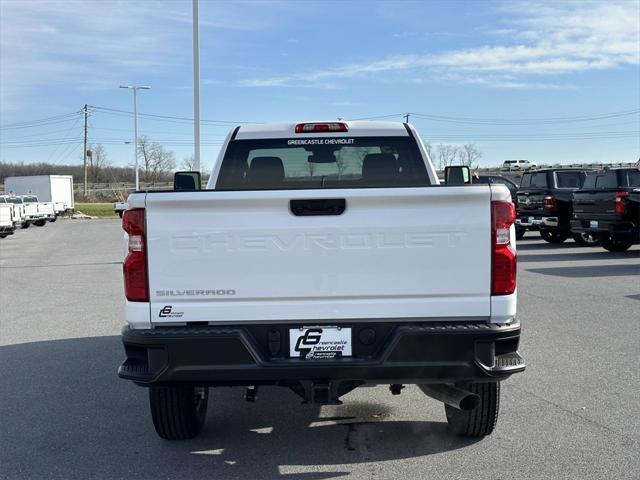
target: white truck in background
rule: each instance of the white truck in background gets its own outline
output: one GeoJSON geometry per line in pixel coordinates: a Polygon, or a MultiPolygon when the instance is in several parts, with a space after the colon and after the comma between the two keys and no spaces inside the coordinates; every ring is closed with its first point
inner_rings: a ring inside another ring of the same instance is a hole
{"type": "MultiPolygon", "coordinates": [[[[427,395],[444,403],[449,426],[457,434],[478,438],[491,433],[497,420],[501,381],[526,368],[518,352],[520,324],[516,316],[515,210],[506,186],[493,184],[441,185],[429,156],[415,129],[409,124],[381,122],[328,122],[253,125],[236,127],[225,140],[206,189],[200,191],[198,173],[176,174],[175,191],[147,191],[130,194],[123,219],[126,255],[123,267],[127,324],[121,333],[126,357],[118,376],[149,388],[151,414],[157,433],[166,440],[196,437],[206,420],[209,387],[246,386],[246,398],[254,401],[261,384],[289,387],[307,403],[340,404],[340,397],[363,385],[388,384],[392,394],[400,394],[404,384],[416,384],[427,395]]],[[[469,171],[459,167],[460,183],[470,183],[469,171]]]]}
{"type": "Polygon", "coordinates": [[[0,238],[4,238],[9,235],[13,234],[15,229],[15,225],[13,219],[13,209],[12,204],[6,203],[5,197],[0,197],[0,238]]]}
{"type": "Polygon", "coordinates": [[[14,204],[19,205],[22,213],[21,218],[22,219],[21,228],[25,229],[29,227],[32,223],[38,222],[44,225],[44,221],[40,222],[41,218],[38,212],[38,208],[37,203],[28,203],[23,200],[22,196],[9,196],[8,201],[14,204]]]}
{"type": "Polygon", "coordinates": [[[114,202],[114,211],[121,219],[123,216],[124,211],[128,208],[128,206],[126,202],[117,201],[119,202],[114,202]]]}
{"type": "MultiPolygon", "coordinates": [[[[16,195],[36,195],[41,203],[51,203],[55,216],[60,215],[75,208],[74,198],[73,177],[70,175],[38,175],[34,176],[19,176],[7,177],[5,180],[5,191],[12,192],[16,195]]],[[[47,213],[48,216],[48,207],[46,207],[47,213]]]]}
{"type": "Polygon", "coordinates": [[[21,227],[23,223],[25,216],[24,209],[24,205],[21,199],[17,197],[8,195],[0,195],[0,203],[10,205],[11,209],[12,220],[15,228],[21,227]]]}

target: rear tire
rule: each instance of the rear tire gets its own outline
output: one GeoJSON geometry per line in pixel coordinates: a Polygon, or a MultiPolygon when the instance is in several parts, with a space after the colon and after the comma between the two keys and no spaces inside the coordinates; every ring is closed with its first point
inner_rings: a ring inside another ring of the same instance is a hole
{"type": "Polygon", "coordinates": [[[540,229],[540,234],[542,239],[549,243],[555,244],[559,244],[564,242],[568,238],[568,234],[557,230],[540,229]]]}
{"type": "Polygon", "coordinates": [[[572,236],[574,240],[578,245],[588,247],[594,247],[600,245],[600,239],[598,235],[586,233],[573,233],[572,236]]]}
{"type": "Polygon", "coordinates": [[[522,227],[517,227],[516,225],[516,240],[522,240],[524,237],[526,232],[526,228],[522,227]]]}
{"type": "Polygon", "coordinates": [[[55,216],[49,220],[51,222],[55,222],[57,220],[57,216],[55,216]]]}
{"type": "Polygon", "coordinates": [[[208,387],[178,386],[170,386],[168,387],[149,387],[149,394],[150,406],[154,426],[159,437],[169,440],[181,440],[193,438],[199,434],[206,420],[208,397],[208,387]]]}
{"type": "Polygon", "coordinates": [[[35,225],[39,227],[43,227],[46,223],[46,220],[44,219],[40,220],[38,220],[34,222],[35,225]]]}
{"type": "Polygon", "coordinates": [[[0,239],[6,238],[9,235],[6,233],[0,233],[0,239]]]}
{"type": "Polygon", "coordinates": [[[118,211],[118,214],[120,218],[123,218],[123,211],[118,211]]]}
{"type": "Polygon", "coordinates": [[[601,243],[603,248],[611,252],[623,252],[629,249],[634,243],[632,238],[624,237],[617,237],[613,235],[608,235],[601,238],[601,243]]]}
{"type": "Polygon", "coordinates": [[[468,411],[462,411],[445,404],[445,411],[448,423],[452,431],[456,434],[461,436],[478,438],[490,435],[493,431],[498,419],[500,394],[500,382],[493,382],[491,383],[482,383],[462,384],[457,386],[476,394],[480,397],[480,403],[476,409],[468,411]]]}
{"type": "Polygon", "coordinates": [[[24,222],[23,224],[22,222],[21,228],[24,229],[29,228],[30,224],[29,222],[24,222]]]}

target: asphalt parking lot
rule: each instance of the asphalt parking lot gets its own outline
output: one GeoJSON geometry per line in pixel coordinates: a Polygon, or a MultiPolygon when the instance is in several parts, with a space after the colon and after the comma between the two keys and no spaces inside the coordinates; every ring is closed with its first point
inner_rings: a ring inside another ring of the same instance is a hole
{"type": "Polygon", "coordinates": [[[638,364],[640,349],[640,245],[623,254],[611,254],[600,248],[579,248],[570,241],[558,246],[549,245],[530,233],[519,245],[519,315],[525,327],[521,349],[529,368],[503,384],[500,418],[495,434],[481,441],[462,440],[448,433],[442,405],[424,396],[416,387],[407,387],[401,396],[392,396],[385,387],[359,389],[344,397],[344,405],[319,408],[301,405],[298,397],[285,389],[263,388],[256,403],[244,403],[242,388],[213,389],[206,428],[199,438],[179,443],[159,440],[152,427],[145,390],[117,378],[116,371],[123,355],[118,335],[123,319],[121,275],[121,233],[119,221],[63,221],[38,228],[33,227],[0,241],[0,372],[2,391],[0,409],[0,477],[8,479],[38,478],[237,479],[423,478],[432,479],[637,479],[640,468],[640,371],[638,364]]]}

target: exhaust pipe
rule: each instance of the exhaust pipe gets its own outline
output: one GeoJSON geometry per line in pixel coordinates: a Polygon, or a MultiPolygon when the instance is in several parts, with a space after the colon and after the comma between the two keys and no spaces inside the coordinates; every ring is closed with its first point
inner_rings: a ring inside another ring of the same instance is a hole
{"type": "Polygon", "coordinates": [[[474,409],[480,404],[480,397],[476,394],[459,388],[449,384],[420,384],[419,387],[426,395],[434,399],[442,402],[450,406],[463,411],[469,411],[474,409]]]}

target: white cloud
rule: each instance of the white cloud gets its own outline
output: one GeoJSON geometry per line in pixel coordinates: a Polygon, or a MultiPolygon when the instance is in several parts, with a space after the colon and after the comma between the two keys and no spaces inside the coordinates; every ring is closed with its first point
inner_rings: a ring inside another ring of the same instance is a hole
{"type": "MultiPolygon", "coordinates": [[[[30,97],[49,87],[65,88],[67,92],[77,90],[115,88],[120,83],[167,71],[180,65],[189,69],[191,38],[191,1],[136,0],[0,0],[0,107],[3,112],[22,109],[31,104],[30,97]]],[[[200,26],[203,33],[208,28],[245,31],[262,29],[272,24],[282,4],[250,2],[201,2],[200,26]]]]}
{"type": "Polygon", "coordinates": [[[397,55],[371,61],[307,72],[256,79],[242,79],[237,85],[247,87],[271,87],[304,86],[304,84],[384,74],[389,75],[411,72],[424,72],[424,78],[456,79],[458,83],[473,83],[502,88],[559,88],[562,83],[531,81],[532,77],[569,74],[595,70],[602,70],[640,64],[640,26],[638,22],[640,7],[637,2],[624,0],[604,2],[555,2],[551,3],[507,2],[501,11],[505,18],[506,27],[489,31],[505,40],[503,45],[485,45],[472,48],[419,55],[397,55]]]}

